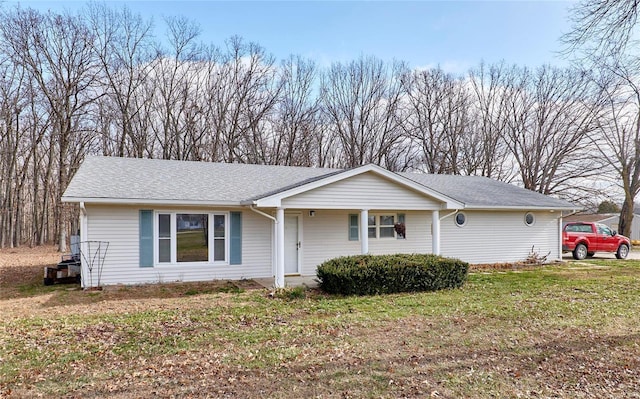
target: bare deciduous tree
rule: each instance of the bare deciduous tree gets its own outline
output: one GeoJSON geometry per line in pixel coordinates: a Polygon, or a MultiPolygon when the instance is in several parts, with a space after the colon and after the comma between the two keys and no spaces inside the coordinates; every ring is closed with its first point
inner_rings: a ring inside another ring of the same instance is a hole
{"type": "Polygon", "coordinates": [[[17,8],[4,14],[4,21],[1,25],[0,32],[4,46],[4,50],[16,64],[26,69],[45,99],[52,119],[52,127],[55,140],[50,150],[57,155],[57,193],[56,220],[58,224],[60,251],[66,250],[66,245],[68,214],[60,198],[67,186],[72,171],[77,165],[70,164],[72,160],[77,158],[70,153],[75,136],[82,133],[82,118],[86,117],[88,105],[95,101],[97,94],[94,87],[97,67],[91,52],[92,36],[81,18],[76,16],[49,13],[42,14],[30,9],[26,10],[17,8]]]}
{"type": "Polygon", "coordinates": [[[595,128],[595,118],[598,108],[592,96],[590,77],[579,71],[571,69],[561,69],[549,66],[543,66],[534,72],[526,68],[513,67],[505,78],[505,102],[507,123],[504,139],[519,169],[521,179],[525,188],[545,194],[557,194],[569,191],[578,179],[599,175],[603,169],[586,147],[589,141],[589,135],[595,128]]]}
{"type": "Polygon", "coordinates": [[[467,115],[468,105],[468,93],[462,82],[438,68],[435,69],[415,71],[404,75],[403,84],[409,109],[408,115],[404,120],[403,126],[409,137],[416,142],[416,146],[420,148],[421,160],[419,167],[430,173],[440,174],[444,173],[459,174],[461,164],[461,150],[468,125],[467,115]]]}
{"type": "Polygon", "coordinates": [[[402,143],[403,135],[398,111],[400,106],[402,90],[400,80],[402,65],[395,65],[389,68],[381,61],[371,57],[363,57],[348,64],[334,63],[322,77],[321,90],[323,109],[341,147],[341,153],[345,167],[353,167],[368,163],[373,163],[394,168],[396,163],[392,162],[402,143]]]}
{"type": "Polygon", "coordinates": [[[503,81],[507,68],[503,63],[488,66],[481,62],[479,67],[470,71],[468,78],[471,91],[469,125],[467,129],[467,138],[469,142],[466,146],[465,156],[466,174],[476,174],[505,181],[511,181],[514,177],[514,169],[513,164],[509,159],[509,150],[504,140],[507,125],[506,108],[504,103],[506,99],[503,81]]]}
{"type": "Polygon", "coordinates": [[[621,234],[629,236],[634,215],[634,202],[640,191],[640,86],[633,69],[622,66],[606,72],[606,78],[601,81],[601,86],[606,103],[606,109],[599,119],[597,134],[592,136],[594,146],[615,171],[624,194],[624,201],[621,209],[619,221],[619,230],[621,234]]]}
{"type": "Polygon", "coordinates": [[[571,13],[572,29],[562,37],[562,41],[567,45],[567,52],[580,51],[586,51],[589,56],[600,58],[623,53],[632,39],[634,30],[637,23],[640,2],[633,0],[584,0],[574,6],[571,13]]]}
{"type": "Polygon", "coordinates": [[[263,162],[265,144],[262,135],[262,128],[268,116],[277,103],[282,85],[280,80],[276,79],[275,59],[267,54],[263,48],[255,43],[247,43],[238,37],[233,37],[226,42],[226,48],[220,56],[220,64],[210,70],[205,96],[205,106],[209,107],[210,123],[209,129],[215,144],[209,158],[213,160],[222,160],[226,162],[263,162]]]}
{"type": "Polygon", "coordinates": [[[119,11],[109,8],[103,3],[90,3],[87,15],[94,38],[92,45],[93,52],[100,65],[100,84],[105,93],[98,110],[96,124],[104,137],[103,146],[108,149],[106,153],[118,156],[144,157],[146,150],[147,130],[139,131],[135,120],[146,117],[141,112],[148,98],[141,94],[143,84],[151,70],[150,64],[154,54],[151,44],[151,23],[132,13],[126,7],[119,11]]]}
{"type": "Polygon", "coordinates": [[[316,162],[316,144],[313,132],[317,129],[318,119],[318,98],[313,96],[314,83],[316,78],[317,68],[314,62],[291,56],[280,65],[283,86],[279,100],[271,118],[270,130],[271,136],[269,140],[272,146],[270,159],[266,163],[301,166],[313,166],[316,162]]]}

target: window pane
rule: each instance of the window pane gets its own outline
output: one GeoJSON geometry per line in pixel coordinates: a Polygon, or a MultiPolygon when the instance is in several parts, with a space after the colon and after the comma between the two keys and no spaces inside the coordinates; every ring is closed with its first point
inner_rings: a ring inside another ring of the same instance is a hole
{"type": "Polygon", "coordinates": [[[368,230],[368,237],[371,238],[376,238],[376,228],[374,227],[369,227],[368,230]]]}
{"type": "Polygon", "coordinates": [[[383,226],[389,226],[394,224],[394,216],[380,216],[380,225],[383,226]]]}
{"type": "Polygon", "coordinates": [[[177,262],[201,262],[208,261],[208,214],[176,214],[177,236],[176,237],[177,257],[177,262]]]}
{"type": "Polygon", "coordinates": [[[466,222],[466,218],[465,214],[461,213],[457,213],[455,216],[455,223],[459,226],[463,226],[466,222]]]}
{"type": "Polygon", "coordinates": [[[380,236],[381,238],[394,237],[394,227],[380,227],[380,236]]]}
{"type": "Polygon", "coordinates": [[[350,214],[352,215],[349,215],[349,236],[348,236],[350,241],[358,241],[359,239],[358,215],[354,214],[350,214]]]}
{"type": "Polygon", "coordinates": [[[368,216],[368,225],[371,226],[375,226],[376,224],[376,217],[374,216],[368,216]]]}
{"type": "Polygon", "coordinates": [[[171,260],[171,240],[169,239],[160,239],[158,240],[159,246],[159,262],[170,262],[171,260]]]}
{"type": "Polygon", "coordinates": [[[214,261],[224,261],[225,259],[225,240],[223,239],[215,239],[214,242],[214,261]]]}
{"type": "Polygon", "coordinates": [[[350,216],[349,214],[350,222],[350,226],[354,226],[356,227],[358,226],[358,222],[359,216],[355,214],[351,214],[350,216]]]}
{"type": "Polygon", "coordinates": [[[534,223],[535,219],[533,214],[531,213],[527,213],[525,216],[525,223],[528,225],[532,225],[534,223]]]}
{"type": "Polygon", "coordinates": [[[225,236],[225,215],[214,215],[214,237],[218,238],[220,237],[224,238],[225,236]]]}
{"type": "Polygon", "coordinates": [[[158,217],[158,221],[159,237],[164,238],[168,238],[171,236],[170,225],[170,217],[172,217],[168,214],[159,214],[158,217]]]}
{"type": "Polygon", "coordinates": [[[358,241],[359,237],[359,232],[358,227],[350,227],[349,230],[349,240],[352,241],[358,241]]]}

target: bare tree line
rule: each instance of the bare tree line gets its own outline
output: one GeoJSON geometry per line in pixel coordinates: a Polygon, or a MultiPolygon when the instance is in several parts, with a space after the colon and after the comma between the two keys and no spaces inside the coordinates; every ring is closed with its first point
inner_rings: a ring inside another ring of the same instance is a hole
{"type": "Polygon", "coordinates": [[[86,154],[185,160],[348,168],[372,162],[395,171],[480,175],[520,184],[525,188],[578,201],[589,201],[595,189],[582,185],[585,180],[627,167],[611,139],[611,131],[638,120],[637,97],[625,94],[634,84],[632,76],[614,81],[573,68],[558,68],[547,65],[534,69],[503,64],[481,64],[459,77],[439,69],[411,70],[402,62],[387,63],[370,56],[321,68],[312,61],[294,55],[279,62],[259,45],[233,36],[219,46],[201,42],[199,27],[180,16],[164,20],[165,37],[153,37],[153,24],[128,10],[92,3],[81,14],[54,14],[19,8],[3,9],[0,16],[0,247],[57,242],[63,250],[68,232],[76,229],[76,211],[60,202],[60,197],[86,154]]]}
{"type": "Polygon", "coordinates": [[[572,7],[570,18],[573,28],[561,38],[565,45],[565,53],[585,67],[596,71],[600,75],[597,81],[604,103],[603,115],[598,122],[597,134],[591,137],[593,145],[600,153],[605,164],[612,169],[616,185],[625,193],[619,220],[619,231],[628,236],[633,222],[636,198],[640,192],[640,54],[638,50],[637,34],[639,6],[638,1],[618,0],[583,0],[572,7]]]}

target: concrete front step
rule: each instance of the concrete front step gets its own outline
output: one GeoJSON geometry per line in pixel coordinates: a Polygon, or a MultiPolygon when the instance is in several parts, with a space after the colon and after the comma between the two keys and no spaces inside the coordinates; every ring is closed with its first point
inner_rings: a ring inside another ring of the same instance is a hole
{"type": "MultiPolygon", "coordinates": [[[[285,276],[285,287],[293,287],[304,286],[310,288],[314,288],[318,287],[318,283],[316,280],[316,276],[285,276]]],[[[270,289],[274,287],[274,278],[258,278],[252,280],[263,286],[270,289]]]]}

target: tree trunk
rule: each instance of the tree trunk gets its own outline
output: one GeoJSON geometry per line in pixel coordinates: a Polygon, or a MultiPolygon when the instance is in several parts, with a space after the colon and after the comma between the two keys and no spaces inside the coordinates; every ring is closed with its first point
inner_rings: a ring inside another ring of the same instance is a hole
{"type": "Polygon", "coordinates": [[[625,236],[630,237],[632,223],[633,217],[633,211],[634,205],[632,201],[629,196],[626,196],[624,201],[622,207],[620,215],[618,227],[619,229],[619,233],[625,236]]]}

